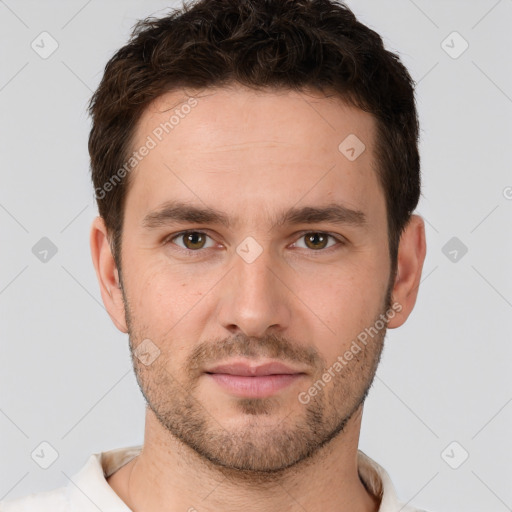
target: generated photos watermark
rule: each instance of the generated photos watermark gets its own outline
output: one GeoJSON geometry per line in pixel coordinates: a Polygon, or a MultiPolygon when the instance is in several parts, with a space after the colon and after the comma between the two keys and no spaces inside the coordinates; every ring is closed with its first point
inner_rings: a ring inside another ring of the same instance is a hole
{"type": "Polygon", "coordinates": [[[102,186],[95,189],[95,197],[100,200],[104,198],[108,192],[112,191],[145,157],[162,141],[164,137],[180,124],[181,120],[185,118],[198,103],[197,98],[191,97],[186,102],[174,110],[174,114],[169,117],[168,121],[159,124],[146,139],[145,143],[132,153],[129,159],[125,162],[123,166],[116,171],[102,186]]]}
{"type": "Polygon", "coordinates": [[[350,346],[342,355],[338,356],[335,362],[323,373],[321,378],[311,385],[307,391],[303,391],[298,394],[298,398],[299,402],[305,405],[309,403],[312,397],[316,396],[336,375],[340,373],[343,369],[363,348],[361,345],[366,346],[369,340],[378,335],[387,325],[388,321],[395,317],[396,313],[402,311],[402,305],[396,301],[385,313],[382,313],[372,326],[366,328],[361,332],[357,336],[352,342],[350,346]]]}

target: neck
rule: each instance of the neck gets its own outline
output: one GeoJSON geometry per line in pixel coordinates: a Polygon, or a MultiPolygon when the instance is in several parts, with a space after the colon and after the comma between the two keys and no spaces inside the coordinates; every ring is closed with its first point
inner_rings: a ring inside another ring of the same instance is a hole
{"type": "Polygon", "coordinates": [[[359,478],[357,466],[357,455],[362,408],[351,418],[343,432],[322,448],[313,456],[283,471],[269,475],[256,475],[220,467],[206,460],[167,432],[160,424],[150,409],[147,409],[144,445],[141,454],[123,467],[108,479],[110,486],[134,512],[154,512],[162,510],[174,510],[214,512],[233,512],[237,511],[266,512],[278,510],[286,512],[300,508],[310,511],[335,512],[377,512],[380,502],[368,492],[359,478]]]}

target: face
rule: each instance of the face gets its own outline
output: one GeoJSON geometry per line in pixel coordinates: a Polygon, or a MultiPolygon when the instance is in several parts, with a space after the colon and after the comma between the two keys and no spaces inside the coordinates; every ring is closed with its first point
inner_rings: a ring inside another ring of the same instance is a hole
{"type": "Polygon", "coordinates": [[[375,129],[373,117],[338,100],[313,93],[282,91],[260,93],[236,87],[210,90],[195,94],[193,103],[181,92],[167,93],[147,108],[138,125],[133,147],[152,146],[133,172],[126,200],[122,247],[122,292],[135,372],[146,401],[163,428],[216,465],[253,471],[279,471],[306,459],[340,433],[366,397],[380,358],[392,292],[385,200],[375,169],[375,129]],[[352,133],[366,146],[357,158],[341,143],[352,133]],[[176,109],[175,120],[165,126],[176,109]]]}

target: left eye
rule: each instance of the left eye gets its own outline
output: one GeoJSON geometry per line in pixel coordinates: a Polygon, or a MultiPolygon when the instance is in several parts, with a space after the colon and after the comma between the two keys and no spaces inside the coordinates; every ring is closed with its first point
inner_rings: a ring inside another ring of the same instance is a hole
{"type": "MultiPolygon", "coordinates": [[[[305,234],[301,236],[299,240],[305,240],[305,248],[315,250],[319,250],[324,249],[327,247],[331,247],[337,241],[339,242],[335,237],[326,233],[320,232],[311,232],[305,234]],[[335,242],[328,246],[329,239],[335,242]]],[[[298,243],[297,241],[294,245],[298,243]]]]}

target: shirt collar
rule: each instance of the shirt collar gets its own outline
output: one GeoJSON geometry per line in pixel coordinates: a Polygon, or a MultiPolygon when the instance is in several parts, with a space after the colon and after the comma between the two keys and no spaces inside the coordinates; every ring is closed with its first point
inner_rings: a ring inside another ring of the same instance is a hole
{"type": "Polygon", "coordinates": [[[95,453],[90,456],[85,465],[77,474],[72,477],[66,488],[66,495],[70,508],[70,512],[105,512],[131,512],[128,507],[114,491],[105,479],[140,453],[143,445],[139,445],[95,453]]]}
{"type": "MultiPolygon", "coordinates": [[[[82,469],[71,478],[66,488],[66,496],[72,512],[96,512],[100,510],[104,512],[130,512],[129,508],[111,488],[106,479],[121,467],[140,454],[143,445],[135,445],[127,447],[92,454],[82,469]]],[[[358,472],[361,480],[369,492],[378,497],[381,501],[379,512],[391,512],[413,510],[408,507],[402,508],[398,501],[394,487],[386,470],[360,450],[358,450],[358,472]]]]}

